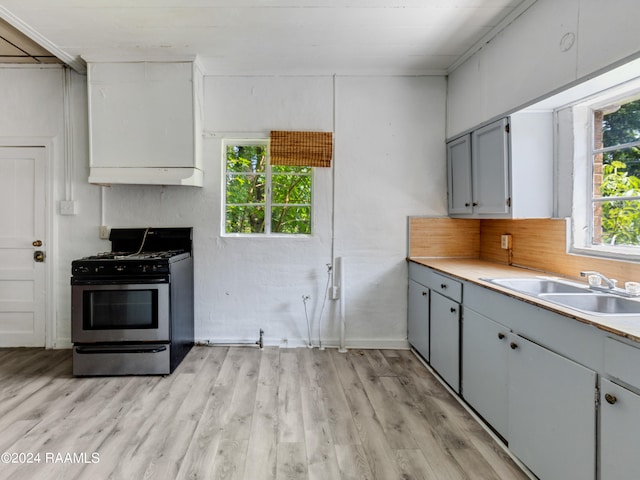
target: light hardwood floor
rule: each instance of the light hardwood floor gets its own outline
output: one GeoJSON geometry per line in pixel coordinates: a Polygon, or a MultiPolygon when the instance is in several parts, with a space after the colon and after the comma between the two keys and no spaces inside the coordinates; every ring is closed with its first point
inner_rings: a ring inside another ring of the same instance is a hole
{"type": "Polygon", "coordinates": [[[507,480],[528,478],[410,352],[398,350],[351,350],[344,355],[333,349],[320,350],[241,347],[195,347],[171,376],[72,378],[70,350],[0,349],[0,452],[10,452],[18,462],[17,454],[40,454],[40,463],[10,464],[5,453],[0,463],[0,479],[214,479],[322,479],[331,480],[346,479],[507,480]]]}

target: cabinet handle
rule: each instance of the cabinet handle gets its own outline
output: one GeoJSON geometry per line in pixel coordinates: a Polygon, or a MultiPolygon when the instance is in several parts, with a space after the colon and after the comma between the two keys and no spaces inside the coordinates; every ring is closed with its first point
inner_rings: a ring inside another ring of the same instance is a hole
{"type": "Polygon", "coordinates": [[[422,291],[422,296],[427,296],[428,294],[428,292],[426,291],[422,291]]]}
{"type": "Polygon", "coordinates": [[[499,334],[498,332],[498,338],[501,340],[505,338],[505,334],[500,332],[499,334]]]}
{"type": "Polygon", "coordinates": [[[612,405],[616,403],[617,401],[617,400],[616,396],[610,393],[606,393],[605,395],[605,399],[607,402],[608,403],[612,405]]]}
{"type": "Polygon", "coordinates": [[[478,206],[478,203],[477,202],[473,202],[472,205],[473,206],[478,206]]]}
{"type": "Polygon", "coordinates": [[[511,342],[510,344],[510,348],[513,350],[517,349],[518,347],[518,346],[515,342],[511,342]]]}
{"type": "Polygon", "coordinates": [[[447,285],[445,284],[441,284],[440,287],[442,289],[446,289],[447,287],[447,285]]]}
{"type": "Polygon", "coordinates": [[[450,307],[450,311],[451,313],[455,313],[456,312],[456,308],[452,307],[450,307]]]}
{"type": "Polygon", "coordinates": [[[469,207],[471,204],[468,202],[466,202],[465,205],[465,207],[469,207]]]}

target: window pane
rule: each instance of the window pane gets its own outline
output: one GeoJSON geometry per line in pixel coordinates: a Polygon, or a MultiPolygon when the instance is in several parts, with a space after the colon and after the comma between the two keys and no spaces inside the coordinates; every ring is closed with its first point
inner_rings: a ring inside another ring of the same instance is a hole
{"type": "Polygon", "coordinates": [[[226,149],[226,166],[227,172],[264,172],[266,165],[266,146],[262,145],[248,145],[250,146],[229,145],[226,149]]]}
{"type": "Polygon", "coordinates": [[[255,233],[264,233],[264,222],[265,210],[263,206],[234,206],[230,205],[226,207],[226,216],[225,227],[226,233],[242,233],[246,234],[255,233]]]}
{"type": "Polygon", "coordinates": [[[291,166],[281,165],[275,165],[271,167],[273,168],[273,173],[311,173],[312,167],[291,166]]]}
{"type": "Polygon", "coordinates": [[[603,146],[608,147],[632,142],[640,140],[640,99],[619,106],[615,105],[601,110],[602,116],[603,146]]]}
{"type": "Polygon", "coordinates": [[[640,245],[640,201],[636,200],[620,200],[603,202],[594,206],[594,244],[625,245],[640,245]]]}
{"type": "Polygon", "coordinates": [[[272,179],[272,202],[275,204],[311,204],[311,175],[291,175],[273,174],[272,179]]]}
{"type": "Polygon", "coordinates": [[[284,206],[282,207],[272,207],[272,215],[271,228],[273,233],[298,234],[311,234],[311,207],[290,207],[284,206]]]}
{"type": "Polygon", "coordinates": [[[265,204],[265,190],[266,179],[265,175],[260,174],[252,175],[228,174],[226,177],[226,204],[244,204],[249,203],[254,204],[265,204]]]}

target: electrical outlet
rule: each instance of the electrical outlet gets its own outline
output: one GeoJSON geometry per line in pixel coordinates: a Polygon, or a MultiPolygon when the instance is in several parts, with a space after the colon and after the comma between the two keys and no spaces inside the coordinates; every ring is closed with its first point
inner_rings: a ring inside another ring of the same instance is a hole
{"type": "Polygon", "coordinates": [[[511,248],[512,246],[512,236],[509,234],[504,234],[506,235],[501,235],[501,248],[507,250],[511,248]]]}
{"type": "Polygon", "coordinates": [[[103,225],[99,227],[99,238],[102,239],[109,239],[110,231],[110,227],[105,225],[103,225]]]}

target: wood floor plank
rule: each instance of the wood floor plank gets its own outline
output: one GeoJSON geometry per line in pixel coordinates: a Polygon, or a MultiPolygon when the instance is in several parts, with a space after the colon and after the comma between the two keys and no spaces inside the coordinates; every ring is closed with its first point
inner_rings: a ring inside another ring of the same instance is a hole
{"type": "Polygon", "coordinates": [[[70,352],[38,349],[0,349],[0,451],[86,455],[99,454],[99,463],[69,462],[29,465],[1,464],[0,479],[115,480],[134,478],[172,479],[317,480],[390,480],[400,479],[453,480],[525,480],[527,476],[411,352],[400,350],[351,350],[344,354],[334,350],[239,347],[195,347],[172,375],[164,376],[98,377],[72,378],[70,352]]]}
{"type": "Polygon", "coordinates": [[[304,443],[296,442],[278,443],[276,480],[306,480],[309,478],[308,474],[307,457],[304,443]]]}
{"type": "Polygon", "coordinates": [[[356,445],[360,443],[359,435],[337,370],[335,359],[336,355],[344,357],[344,354],[337,353],[333,350],[312,350],[312,354],[317,383],[321,388],[327,418],[331,431],[334,445],[356,445]]]}
{"type": "Polygon", "coordinates": [[[282,350],[280,357],[280,378],[278,400],[278,443],[299,443],[304,441],[304,429],[303,425],[300,377],[298,361],[298,355],[296,350],[282,350]]]}
{"type": "Polygon", "coordinates": [[[374,480],[376,478],[371,470],[363,445],[341,445],[336,448],[336,454],[341,474],[341,480],[374,480]]]}
{"type": "Polygon", "coordinates": [[[299,371],[302,412],[308,467],[309,480],[332,480],[340,477],[340,472],[336,456],[331,426],[319,378],[314,365],[312,351],[308,349],[304,350],[300,349],[299,354],[299,371]]]}
{"type": "Polygon", "coordinates": [[[426,459],[423,452],[419,449],[404,449],[396,451],[396,458],[404,479],[405,478],[424,480],[441,480],[443,477],[437,474],[426,459]]]}
{"type": "Polygon", "coordinates": [[[383,368],[379,362],[371,363],[369,355],[351,357],[354,368],[360,379],[367,397],[385,433],[386,439],[392,449],[410,449],[417,448],[416,443],[406,422],[397,406],[398,401],[391,396],[382,383],[382,378],[387,378],[391,371],[385,360],[382,362],[383,368]]]}

